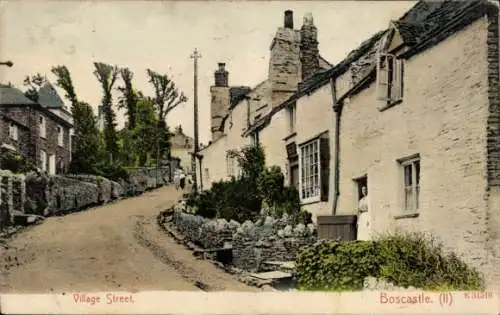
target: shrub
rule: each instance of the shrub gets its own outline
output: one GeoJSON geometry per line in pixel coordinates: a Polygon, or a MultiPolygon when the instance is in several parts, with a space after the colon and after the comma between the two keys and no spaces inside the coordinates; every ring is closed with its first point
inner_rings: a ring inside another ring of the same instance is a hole
{"type": "Polygon", "coordinates": [[[9,170],[14,173],[26,173],[34,169],[34,167],[28,163],[22,156],[15,152],[9,151],[11,150],[0,149],[0,164],[2,169],[9,170]]]}
{"type": "Polygon", "coordinates": [[[128,181],[129,179],[129,175],[126,169],[122,166],[118,164],[105,163],[96,167],[95,171],[93,173],[99,176],[102,176],[113,181],[118,182],[123,179],[123,180],[128,181]]]}
{"type": "Polygon", "coordinates": [[[433,240],[420,234],[405,234],[403,235],[388,236],[375,241],[358,241],[341,243],[324,241],[308,248],[299,254],[296,264],[299,278],[299,288],[305,290],[362,290],[365,277],[373,277],[385,280],[397,286],[404,287],[411,286],[428,290],[433,290],[445,287],[450,290],[477,290],[483,288],[483,280],[480,273],[463,262],[453,253],[445,254],[440,245],[433,240]]]}

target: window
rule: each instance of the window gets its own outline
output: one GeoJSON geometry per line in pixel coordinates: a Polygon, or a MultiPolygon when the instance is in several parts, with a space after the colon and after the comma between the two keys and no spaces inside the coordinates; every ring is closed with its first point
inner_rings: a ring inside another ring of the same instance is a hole
{"type": "Polygon", "coordinates": [[[41,150],[40,153],[41,167],[42,171],[46,171],[47,169],[47,155],[45,151],[41,150]]]}
{"type": "Polygon", "coordinates": [[[251,134],[251,141],[252,145],[257,146],[260,144],[259,133],[260,132],[256,131],[251,134]]]}
{"type": "Polygon", "coordinates": [[[208,168],[205,168],[204,171],[205,182],[210,183],[209,170],[208,168]]]}
{"type": "Polygon", "coordinates": [[[235,157],[228,153],[226,156],[227,170],[227,176],[231,177],[236,175],[235,169],[236,159],[235,157]]]}
{"type": "Polygon", "coordinates": [[[10,138],[16,141],[18,140],[18,128],[16,124],[12,123],[9,126],[9,134],[10,138]]]}
{"type": "Polygon", "coordinates": [[[40,136],[40,137],[45,138],[46,136],[46,122],[43,116],[40,116],[39,119],[39,124],[40,132],[39,130],[40,136]]]}
{"type": "Polygon", "coordinates": [[[321,137],[304,144],[300,146],[299,169],[299,180],[301,202],[305,202],[326,201],[328,196],[329,170],[329,146],[328,137],[321,137]]]}
{"type": "Polygon", "coordinates": [[[399,59],[395,56],[390,54],[379,54],[377,66],[377,99],[383,101],[388,105],[391,105],[401,101],[403,97],[403,88],[404,66],[403,60],[399,59]]]}
{"type": "Polygon", "coordinates": [[[64,146],[64,132],[62,128],[63,127],[58,126],[57,128],[58,138],[58,145],[60,146],[64,146]]]}
{"type": "Polygon", "coordinates": [[[294,102],[294,104],[289,107],[288,106],[287,112],[288,110],[289,131],[290,134],[295,132],[296,118],[296,105],[294,102]]]}
{"type": "Polygon", "coordinates": [[[420,189],[420,159],[416,158],[401,163],[403,169],[404,177],[404,211],[418,211],[420,204],[419,205],[420,189]]]}

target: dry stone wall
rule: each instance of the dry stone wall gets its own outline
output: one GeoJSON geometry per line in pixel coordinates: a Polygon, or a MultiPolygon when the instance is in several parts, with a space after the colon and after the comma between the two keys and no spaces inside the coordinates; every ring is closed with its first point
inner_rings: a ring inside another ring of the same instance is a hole
{"type": "Polygon", "coordinates": [[[247,221],[242,224],[235,221],[227,221],[223,219],[209,219],[185,212],[180,203],[174,211],[172,221],[176,229],[180,233],[189,241],[204,248],[221,248],[228,242],[232,244],[233,267],[248,271],[262,271],[264,261],[294,261],[298,253],[307,246],[311,245],[316,242],[316,227],[312,224],[306,225],[300,224],[292,226],[290,218],[286,216],[276,219],[268,216],[256,222],[247,221]]]}

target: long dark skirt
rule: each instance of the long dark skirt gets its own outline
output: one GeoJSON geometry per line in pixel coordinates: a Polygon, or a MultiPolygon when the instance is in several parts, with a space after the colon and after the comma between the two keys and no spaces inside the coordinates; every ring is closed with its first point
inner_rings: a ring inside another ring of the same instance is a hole
{"type": "Polygon", "coordinates": [[[181,178],[180,181],[180,188],[183,189],[184,189],[185,185],[185,178],[181,178]]]}

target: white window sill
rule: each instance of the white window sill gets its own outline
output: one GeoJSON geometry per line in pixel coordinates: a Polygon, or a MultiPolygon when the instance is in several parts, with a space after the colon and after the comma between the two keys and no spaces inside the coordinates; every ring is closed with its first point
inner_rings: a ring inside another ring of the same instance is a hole
{"type": "Polygon", "coordinates": [[[407,219],[420,217],[419,216],[420,213],[417,211],[404,211],[406,212],[402,212],[399,214],[394,216],[394,219],[398,220],[401,219],[407,219]]]}
{"type": "Polygon", "coordinates": [[[307,199],[301,199],[301,205],[304,205],[316,203],[321,201],[321,197],[319,194],[318,196],[306,198],[307,199]]]}

